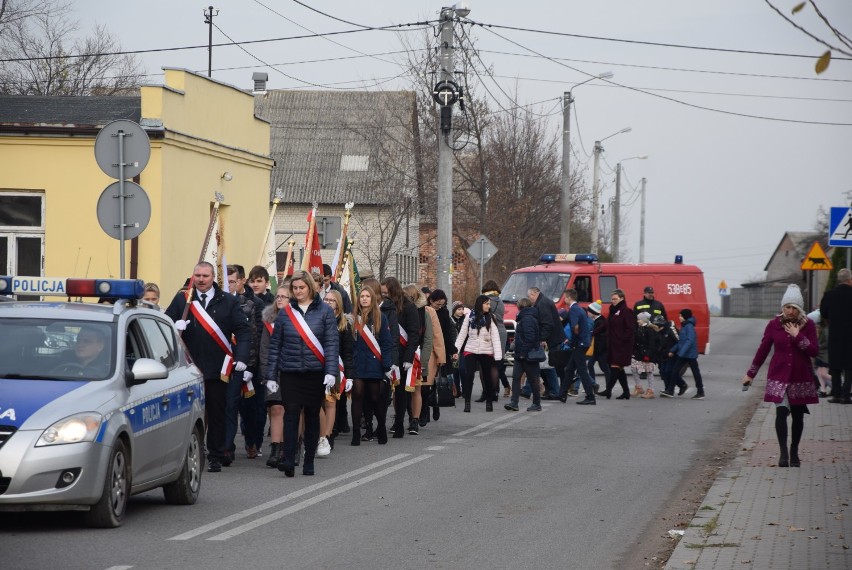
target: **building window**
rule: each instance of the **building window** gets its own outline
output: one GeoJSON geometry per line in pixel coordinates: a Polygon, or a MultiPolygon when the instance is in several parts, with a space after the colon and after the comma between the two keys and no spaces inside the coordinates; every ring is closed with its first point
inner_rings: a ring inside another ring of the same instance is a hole
{"type": "MultiPolygon", "coordinates": [[[[44,195],[39,193],[28,193],[0,191],[0,275],[41,276],[43,271],[44,213],[44,195]]],[[[18,300],[39,300],[37,296],[19,296],[18,300]]]]}

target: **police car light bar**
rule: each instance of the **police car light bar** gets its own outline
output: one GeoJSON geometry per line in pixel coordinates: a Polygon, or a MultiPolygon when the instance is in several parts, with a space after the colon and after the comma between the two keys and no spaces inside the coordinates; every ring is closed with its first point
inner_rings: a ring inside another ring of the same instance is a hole
{"type": "Polygon", "coordinates": [[[110,297],[128,299],[141,299],[144,293],[144,281],[140,280],[126,279],[82,279],[68,278],[66,284],[66,294],[70,297],[84,296],[87,297],[110,297]]]}
{"type": "Polygon", "coordinates": [[[0,295],[23,294],[27,295],[81,297],[115,297],[129,299],[141,299],[144,293],[144,284],[143,280],[121,279],[86,279],[14,276],[0,276],[0,295]]]}
{"type": "Polygon", "coordinates": [[[577,254],[543,254],[540,258],[540,263],[567,262],[582,262],[593,263],[598,262],[598,257],[596,254],[588,253],[579,253],[577,254]]]}

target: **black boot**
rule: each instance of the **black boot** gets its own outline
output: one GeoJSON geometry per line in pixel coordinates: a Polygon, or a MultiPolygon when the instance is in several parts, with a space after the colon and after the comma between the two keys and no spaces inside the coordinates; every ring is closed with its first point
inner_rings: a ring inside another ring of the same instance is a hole
{"type": "Polygon", "coordinates": [[[393,438],[396,439],[403,438],[405,431],[401,419],[397,419],[392,426],[391,430],[393,433],[393,438]]]}
{"type": "Polygon", "coordinates": [[[467,400],[466,398],[463,411],[466,412],[470,412],[471,410],[471,402],[468,398],[467,400]]]}
{"type": "Polygon", "coordinates": [[[789,467],[790,463],[788,455],[788,451],[786,447],[780,447],[780,454],[778,462],[778,467],[789,467]]]}
{"type": "Polygon", "coordinates": [[[797,446],[792,446],[791,444],[789,463],[790,467],[800,467],[801,463],[798,454],[798,450],[797,446]]]}
{"type": "Polygon", "coordinates": [[[267,466],[271,468],[277,468],[278,464],[280,463],[283,452],[283,447],[281,443],[271,442],[270,447],[269,456],[266,462],[267,466]]]}
{"type": "Polygon", "coordinates": [[[419,428],[420,422],[416,418],[412,418],[409,423],[409,427],[408,432],[411,435],[419,435],[419,428]]]}

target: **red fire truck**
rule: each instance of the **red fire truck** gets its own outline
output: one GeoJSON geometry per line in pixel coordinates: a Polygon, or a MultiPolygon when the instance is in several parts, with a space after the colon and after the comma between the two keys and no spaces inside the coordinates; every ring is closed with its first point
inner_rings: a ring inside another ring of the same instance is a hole
{"type": "Polygon", "coordinates": [[[679,325],[677,317],[681,309],[690,308],[696,320],[696,329],[699,353],[705,354],[709,352],[709,316],[703,273],[697,266],[683,264],[681,256],[677,256],[674,263],[649,263],[637,264],[615,263],[600,263],[596,254],[543,254],[537,265],[516,269],[502,287],[501,297],[505,305],[505,322],[511,338],[517,313],[516,301],[526,296],[529,287],[537,287],[560,308],[566,307],[564,291],[571,288],[578,290],[580,304],[584,307],[596,300],[602,300],[603,316],[607,316],[607,307],[612,291],[617,288],[625,292],[627,304],[632,308],[635,302],[643,297],[643,289],[648,286],[654,287],[656,299],[663,303],[669,318],[679,325]]]}

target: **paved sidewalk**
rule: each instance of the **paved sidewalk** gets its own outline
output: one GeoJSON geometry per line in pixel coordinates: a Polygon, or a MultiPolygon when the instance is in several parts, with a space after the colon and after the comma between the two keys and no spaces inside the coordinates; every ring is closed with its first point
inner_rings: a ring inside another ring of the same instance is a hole
{"type": "Polygon", "coordinates": [[[828,403],[822,398],[820,404],[809,406],[811,413],[805,416],[804,434],[800,447],[801,468],[777,468],[778,446],[774,428],[774,405],[762,403],[747,428],[742,447],[730,466],[719,474],[665,568],[670,570],[693,569],[852,569],[852,406],[828,403]]]}

